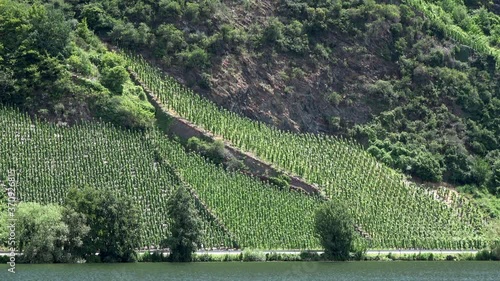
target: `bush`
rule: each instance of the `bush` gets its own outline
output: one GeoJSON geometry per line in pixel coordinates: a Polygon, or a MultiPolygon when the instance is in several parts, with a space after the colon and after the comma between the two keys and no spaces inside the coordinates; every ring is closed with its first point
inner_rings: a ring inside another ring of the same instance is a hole
{"type": "Polygon", "coordinates": [[[200,9],[199,4],[190,2],[189,2],[186,4],[185,15],[188,20],[194,21],[197,21],[199,16],[200,9]]]}
{"type": "Polygon", "coordinates": [[[279,19],[275,18],[270,20],[268,25],[264,30],[263,34],[263,38],[264,42],[273,44],[278,43],[282,41],[284,37],[283,32],[285,26],[284,25],[279,19]]]}
{"type": "Polygon", "coordinates": [[[159,2],[159,11],[161,16],[165,18],[177,19],[178,18],[182,15],[182,8],[180,4],[175,0],[162,0],[160,1],[159,2]]]}
{"type": "Polygon", "coordinates": [[[491,259],[493,260],[500,261],[500,242],[497,242],[492,248],[490,252],[491,259]]]}
{"type": "Polygon", "coordinates": [[[276,177],[270,177],[269,180],[270,183],[275,185],[280,188],[285,188],[285,189],[290,187],[290,184],[291,180],[289,176],[283,174],[276,177]]]}
{"type": "Polygon", "coordinates": [[[105,12],[101,3],[91,3],[83,6],[81,13],[80,18],[86,19],[89,27],[97,32],[104,31],[110,31],[113,26],[113,21],[111,17],[105,12]]]}
{"type": "Polygon", "coordinates": [[[247,170],[248,168],[244,163],[242,160],[238,160],[237,158],[233,157],[232,158],[225,162],[226,170],[229,171],[238,171],[247,170]]]}
{"type": "Polygon", "coordinates": [[[491,252],[489,250],[485,249],[482,250],[476,253],[475,259],[478,260],[490,260],[491,258],[491,252]]]}
{"type": "Polygon", "coordinates": [[[195,47],[190,51],[185,51],[181,53],[180,52],[180,57],[184,63],[185,66],[189,68],[199,68],[203,69],[209,65],[209,57],[207,52],[203,49],[199,47],[195,47]]]}
{"type": "Polygon", "coordinates": [[[321,259],[320,255],[316,252],[302,251],[300,254],[300,256],[301,260],[306,261],[317,261],[321,260],[321,259]]]}
{"type": "Polygon", "coordinates": [[[226,158],[226,153],[224,148],[224,144],[222,141],[218,140],[214,142],[210,143],[199,139],[195,137],[193,137],[188,140],[187,145],[188,150],[195,151],[204,156],[216,164],[222,164],[226,158]]]}
{"type": "Polygon", "coordinates": [[[333,91],[327,96],[327,100],[331,103],[336,106],[338,106],[343,99],[341,95],[337,92],[333,91]]]}
{"type": "Polygon", "coordinates": [[[266,255],[262,252],[261,251],[248,249],[244,249],[242,253],[242,260],[245,261],[265,261],[266,259],[266,255]]]}
{"type": "Polygon", "coordinates": [[[139,261],[144,262],[162,262],[167,261],[167,257],[163,256],[163,253],[160,251],[155,251],[151,253],[150,251],[146,251],[142,256],[139,256],[139,261]]]}
{"type": "Polygon", "coordinates": [[[126,69],[122,66],[117,66],[110,68],[106,68],[102,71],[100,80],[102,85],[109,89],[112,92],[116,94],[122,94],[123,90],[123,86],[125,82],[129,79],[129,75],[126,69]]]}
{"type": "Polygon", "coordinates": [[[81,56],[73,54],[66,61],[70,67],[70,70],[77,73],[87,76],[92,74],[92,65],[89,59],[85,56],[81,56]]]}
{"type": "Polygon", "coordinates": [[[366,260],[366,254],[367,248],[366,241],[358,240],[356,240],[353,247],[354,255],[353,253],[352,259],[359,261],[364,260],[366,260]]]}
{"type": "Polygon", "coordinates": [[[157,40],[157,45],[156,54],[158,57],[162,57],[168,54],[173,54],[180,51],[185,48],[187,44],[184,38],[184,33],[180,30],[176,28],[173,24],[163,24],[158,27],[156,32],[157,40]]]}
{"type": "Polygon", "coordinates": [[[4,264],[10,261],[10,256],[4,255],[6,256],[0,256],[0,264],[4,264]]]}
{"type": "Polygon", "coordinates": [[[110,122],[123,127],[131,129],[138,129],[140,130],[148,128],[152,126],[154,118],[154,107],[150,104],[137,98],[132,98],[128,96],[117,96],[110,98],[101,98],[96,104],[96,115],[105,121],[110,122]]]}

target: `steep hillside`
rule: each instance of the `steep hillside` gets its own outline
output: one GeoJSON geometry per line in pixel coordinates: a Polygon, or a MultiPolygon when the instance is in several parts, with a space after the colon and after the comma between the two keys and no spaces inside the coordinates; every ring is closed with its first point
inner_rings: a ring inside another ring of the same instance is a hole
{"type": "Polygon", "coordinates": [[[163,205],[173,186],[187,185],[205,222],[205,244],[275,248],[316,248],[317,241],[312,234],[312,213],[321,200],[276,187],[236,172],[230,172],[171,141],[154,129],[154,110],[141,87],[132,83],[128,68],[166,108],[225,141],[272,164],[275,169],[299,176],[334,200],[342,200],[371,248],[482,248],[488,243],[491,218],[499,215],[493,208],[484,208],[446,188],[428,190],[408,182],[400,170],[419,180],[438,182],[444,180],[483,195],[487,205],[498,204],[499,174],[499,76],[496,52],[498,45],[498,16],[486,9],[470,10],[457,1],[412,1],[410,5],[368,1],[189,1],[39,1],[47,4],[8,0],[0,2],[0,103],[14,106],[33,117],[9,110],[1,111],[0,180],[8,168],[19,170],[20,198],[25,201],[58,202],[71,185],[108,188],[134,195],[145,215],[141,244],[158,244],[169,224],[163,205]],[[111,45],[130,50],[128,57],[107,50],[89,27],[111,45]],[[116,125],[102,125],[83,121],[100,119],[116,125]],[[182,83],[178,83],[155,66],[159,66],[182,83]]]}
{"type": "Polygon", "coordinates": [[[472,202],[446,189],[432,192],[404,181],[403,175],[379,163],[369,154],[351,141],[320,135],[288,133],[219,108],[213,103],[183,87],[141,58],[128,56],[130,67],[139,81],[148,88],[146,92],[162,103],[161,110],[172,116],[179,116],[190,121],[199,128],[244,151],[250,152],[288,174],[297,175],[311,184],[316,185],[332,200],[339,200],[346,204],[346,209],[354,219],[355,224],[361,227],[370,247],[383,247],[460,248],[481,245],[491,221],[487,215],[472,202]]]}
{"type": "MultiPolygon", "coordinates": [[[[18,199],[23,202],[60,203],[69,189],[75,186],[91,186],[97,189],[109,189],[120,194],[128,194],[134,198],[141,211],[141,236],[140,245],[147,247],[159,245],[169,229],[170,219],[166,215],[166,203],[174,188],[180,184],[188,185],[197,201],[198,211],[203,219],[204,231],[202,242],[206,247],[245,247],[275,249],[315,249],[319,247],[313,232],[313,213],[322,200],[289,190],[279,190],[273,186],[235,172],[228,172],[193,153],[186,153],[181,145],[169,140],[156,130],[140,133],[121,130],[109,125],[92,123],[79,125],[68,128],[31,120],[27,116],[11,110],[0,109],[0,132],[2,136],[0,144],[0,181],[6,181],[6,170],[16,170],[17,193],[18,199]]],[[[451,196],[445,192],[436,197],[417,188],[400,186],[395,182],[382,178],[370,185],[359,185],[359,181],[340,178],[346,185],[340,189],[330,185],[328,191],[335,199],[348,203],[348,210],[355,219],[356,223],[368,232],[367,240],[358,238],[358,242],[372,248],[444,248],[448,249],[481,248],[489,244],[489,238],[485,236],[487,228],[487,218],[469,202],[458,196],[451,196]]],[[[354,171],[374,163],[354,161],[350,166],[354,171]]],[[[353,159],[363,159],[354,151],[352,155],[353,159]]]]}
{"type": "Polygon", "coordinates": [[[9,1],[0,1],[0,103],[14,106],[39,118],[63,125],[70,125],[85,120],[105,120],[130,129],[143,129],[151,126],[153,122],[153,108],[146,100],[142,89],[133,85],[124,66],[124,61],[107,50],[98,38],[89,30],[84,22],[78,22],[65,16],[62,10],[51,5],[43,5],[39,4],[29,5],[23,1],[9,1]]]}
{"type": "Polygon", "coordinates": [[[167,217],[166,202],[178,185],[183,184],[188,185],[197,201],[198,210],[203,220],[204,235],[202,241],[205,247],[245,247],[275,249],[315,249],[320,246],[313,233],[313,214],[317,205],[321,203],[319,199],[288,190],[279,190],[275,187],[246,176],[227,172],[223,169],[207,162],[201,156],[186,153],[181,145],[170,140],[154,129],[143,133],[121,130],[108,124],[88,123],[67,128],[44,122],[30,120],[27,116],[12,110],[0,109],[0,182],[5,182],[8,169],[16,171],[17,197],[21,202],[60,203],[70,188],[88,186],[98,189],[107,189],[132,196],[141,211],[141,239],[139,244],[143,247],[157,247],[167,234],[171,218],[167,217]]]}
{"type": "Polygon", "coordinates": [[[500,80],[497,60],[500,41],[500,22],[496,5],[487,1],[444,0],[440,1],[362,1],[358,0],[330,1],[287,0],[271,1],[185,1],[167,0],[157,1],[135,0],[131,1],[73,1],[62,8],[76,12],[77,19],[87,19],[89,26],[105,39],[140,53],[182,82],[226,109],[289,131],[335,134],[353,137],[381,161],[420,180],[434,182],[444,181],[454,185],[470,185],[462,189],[474,190],[478,187],[493,194],[498,193],[500,166],[498,160],[500,132],[499,120],[500,80]]]}

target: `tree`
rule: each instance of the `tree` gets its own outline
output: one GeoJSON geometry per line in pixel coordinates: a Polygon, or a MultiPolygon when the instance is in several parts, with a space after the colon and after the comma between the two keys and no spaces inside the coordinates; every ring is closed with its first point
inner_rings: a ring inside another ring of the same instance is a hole
{"type": "Polygon", "coordinates": [[[69,191],[65,202],[66,206],[84,215],[90,228],[89,234],[83,240],[83,247],[81,251],[82,256],[88,260],[95,258],[95,253],[99,253],[100,259],[105,262],[126,262],[135,261],[136,257],[135,249],[138,245],[140,228],[139,213],[131,198],[127,197],[118,197],[109,190],[98,190],[87,187],[81,190],[73,189],[69,191]]]}
{"type": "Polygon", "coordinates": [[[326,258],[336,260],[345,260],[349,258],[349,253],[353,246],[353,241],[354,235],[352,218],[348,214],[345,207],[338,202],[330,201],[323,205],[316,211],[315,218],[315,232],[325,250],[325,254],[326,258]]]}
{"type": "Polygon", "coordinates": [[[69,54],[68,45],[70,41],[71,26],[69,22],[65,19],[62,11],[54,8],[34,4],[28,11],[27,19],[28,19],[32,26],[31,31],[27,38],[30,43],[32,48],[39,51],[42,55],[45,51],[48,55],[55,57],[62,55],[66,58],[69,54]]]}
{"type": "Polygon", "coordinates": [[[68,232],[66,236],[66,240],[63,245],[66,252],[70,255],[69,257],[74,260],[83,258],[84,250],[84,239],[89,232],[90,228],[87,224],[86,218],[83,214],[79,213],[72,209],[68,208],[63,208],[62,213],[62,222],[66,224],[68,228],[68,232]]]}
{"type": "Polygon", "coordinates": [[[176,28],[173,24],[161,24],[156,30],[156,39],[157,41],[155,53],[157,57],[161,57],[174,54],[186,48],[187,44],[184,38],[184,32],[176,28]]]}
{"type": "Polygon", "coordinates": [[[88,231],[85,221],[80,219],[74,221],[74,218],[80,216],[73,211],[68,210],[61,206],[53,204],[43,205],[31,202],[19,203],[16,215],[16,230],[19,230],[16,243],[17,249],[24,253],[21,257],[23,262],[34,263],[69,262],[74,261],[80,257],[77,251],[82,245],[81,241],[88,231]],[[68,218],[63,218],[67,214],[73,214],[68,218]]]}
{"type": "Polygon", "coordinates": [[[192,261],[192,253],[195,252],[198,247],[202,233],[201,222],[196,210],[190,194],[184,186],[180,186],[172,197],[167,201],[167,211],[169,216],[172,220],[171,228],[171,235],[166,239],[165,243],[170,249],[170,260],[174,262],[187,262],[192,261]]]}

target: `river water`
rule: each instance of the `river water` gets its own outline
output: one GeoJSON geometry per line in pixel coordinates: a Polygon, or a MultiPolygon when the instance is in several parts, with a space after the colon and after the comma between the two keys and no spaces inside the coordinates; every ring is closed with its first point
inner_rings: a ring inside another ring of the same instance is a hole
{"type": "Polygon", "coordinates": [[[195,280],[214,280],[229,281],[240,280],[244,281],[251,280],[279,281],[318,280],[396,280],[400,281],[423,280],[456,281],[460,280],[483,281],[500,281],[500,262],[468,261],[460,262],[450,261],[446,262],[404,261],[395,261],[391,262],[231,262],[176,264],[166,263],[101,264],[64,264],[30,265],[16,264],[16,274],[9,273],[7,265],[0,265],[0,280],[5,281],[15,280],[30,281],[78,281],[109,280],[126,281],[139,280],[143,281],[174,280],[190,281],[195,280]]]}

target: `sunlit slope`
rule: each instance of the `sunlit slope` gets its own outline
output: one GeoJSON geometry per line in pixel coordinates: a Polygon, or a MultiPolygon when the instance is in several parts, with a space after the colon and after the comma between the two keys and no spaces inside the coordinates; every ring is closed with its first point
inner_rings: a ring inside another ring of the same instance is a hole
{"type": "MultiPolygon", "coordinates": [[[[422,13],[439,30],[443,32],[446,37],[471,48],[480,54],[487,55],[494,57],[497,62],[497,68],[500,68],[500,51],[499,46],[492,43],[498,40],[493,36],[499,36],[500,34],[485,34],[478,22],[485,21],[484,19],[480,19],[480,17],[485,17],[485,10],[481,11],[468,11],[463,0],[438,1],[422,0],[404,0],[403,2],[411,6],[422,13]],[[462,22],[457,22],[459,18],[462,22]]],[[[500,16],[492,14],[490,16],[497,22],[491,22],[489,25],[500,24],[500,16]]],[[[490,21],[491,19],[485,20],[490,21]]]]}
{"type": "Polygon", "coordinates": [[[322,135],[294,134],[281,131],[240,116],[220,108],[177,83],[139,57],[127,56],[130,68],[164,105],[166,110],[176,114],[223,138],[242,150],[250,152],[279,168],[301,177],[311,183],[318,184],[329,196],[338,198],[346,203],[357,224],[371,236],[371,247],[398,248],[458,248],[481,247],[484,243],[482,235],[487,219],[479,209],[465,200],[460,204],[448,204],[439,200],[435,200],[433,195],[419,188],[404,183],[403,175],[379,163],[359,146],[349,141],[322,135]]]}
{"type": "Polygon", "coordinates": [[[5,179],[8,169],[14,169],[17,174],[19,199],[23,201],[50,202],[61,202],[68,188],[87,185],[102,189],[113,189],[119,194],[133,195],[139,205],[144,226],[141,235],[141,246],[157,245],[165,237],[169,222],[166,213],[166,202],[175,187],[181,184],[186,184],[195,191],[203,204],[214,214],[231,233],[231,237],[202,210],[205,233],[203,243],[205,247],[233,246],[233,241],[240,247],[275,249],[319,249],[318,239],[313,236],[313,215],[315,209],[321,201],[315,198],[287,190],[281,190],[244,175],[228,173],[223,169],[207,162],[197,154],[186,153],[181,145],[169,139],[156,130],[140,133],[120,130],[108,125],[91,123],[65,128],[41,122],[33,122],[26,116],[11,110],[2,109],[0,113],[1,140],[0,145],[0,178],[5,179]]]}
{"type": "Polygon", "coordinates": [[[266,249],[319,249],[318,239],[314,237],[313,227],[314,211],[322,201],[317,198],[305,195],[296,191],[284,190],[279,190],[275,187],[255,180],[247,176],[237,173],[228,173],[221,167],[207,163],[201,156],[193,153],[186,153],[180,144],[169,141],[166,137],[161,137],[157,131],[155,136],[151,134],[150,139],[159,150],[160,155],[169,161],[183,180],[191,186],[214,213],[221,219],[232,234],[236,237],[240,247],[248,247],[266,249]]]}
{"type": "MultiPolygon", "coordinates": [[[[81,187],[86,185],[100,189],[113,189],[119,194],[127,194],[134,197],[141,210],[141,218],[144,224],[141,233],[140,245],[145,246],[158,245],[165,236],[169,223],[166,213],[166,201],[179,183],[167,166],[156,163],[152,151],[142,135],[138,133],[123,131],[104,124],[84,124],[69,128],[59,127],[41,122],[33,122],[26,116],[11,110],[0,109],[0,179],[5,179],[8,169],[13,169],[17,175],[17,195],[19,200],[46,203],[60,203],[70,187],[81,187]]],[[[231,245],[230,240],[222,230],[208,218],[204,216],[203,222],[206,235],[202,240],[205,246],[231,245]]]]}

